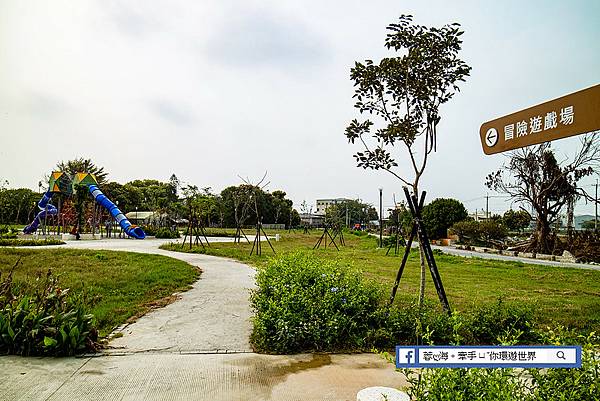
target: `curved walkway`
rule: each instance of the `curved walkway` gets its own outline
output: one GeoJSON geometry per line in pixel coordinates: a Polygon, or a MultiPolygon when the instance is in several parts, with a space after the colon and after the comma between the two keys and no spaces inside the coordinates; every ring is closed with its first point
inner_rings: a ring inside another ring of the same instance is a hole
{"type": "Polygon", "coordinates": [[[65,247],[82,249],[115,250],[160,254],[179,259],[201,268],[204,272],[191,290],[181,294],[181,299],[163,308],[152,311],[135,322],[120,329],[123,336],[111,341],[109,350],[99,355],[76,358],[26,358],[10,356],[0,357],[0,400],[206,400],[355,400],[357,391],[365,387],[380,385],[399,388],[406,384],[402,375],[394,371],[394,366],[377,355],[369,354],[348,355],[310,354],[287,356],[260,355],[251,352],[249,337],[251,330],[249,292],[254,285],[254,270],[246,265],[232,260],[205,255],[172,252],[157,249],[166,240],[112,240],[69,242],[65,247]]]}

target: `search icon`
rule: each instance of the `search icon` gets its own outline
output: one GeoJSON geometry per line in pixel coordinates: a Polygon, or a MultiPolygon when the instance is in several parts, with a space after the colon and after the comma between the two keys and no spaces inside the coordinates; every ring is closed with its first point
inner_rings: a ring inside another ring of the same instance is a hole
{"type": "Polygon", "coordinates": [[[557,351],[556,355],[557,357],[557,358],[561,359],[566,360],[565,355],[563,351],[557,351]]]}

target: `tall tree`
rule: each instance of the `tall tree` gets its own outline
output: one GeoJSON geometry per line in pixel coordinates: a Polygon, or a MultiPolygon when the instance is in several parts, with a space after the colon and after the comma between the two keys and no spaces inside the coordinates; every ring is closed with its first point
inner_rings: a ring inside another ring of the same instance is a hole
{"type": "Polygon", "coordinates": [[[600,140],[593,134],[582,137],[581,146],[572,160],[562,163],[558,162],[549,142],[536,146],[523,148],[510,153],[508,164],[503,165],[499,170],[488,175],[486,179],[486,186],[495,191],[508,194],[516,202],[520,202],[530,206],[535,211],[536,231],[528,248],[539,253],[551,253],[555,245],[555,238],[552,234],[552,226],[557,220],[563,207],[579,197],[593,199],[584,189],[578,185],[582,178],[592,175],[600,166],[600,140]]]}
{"type": "MultiPolygon", "coordinates": [[[[358,140],[365,149],[354,155],[359,167],[386,171],[411,188],[415,196],[419,197],[419,184],[426,167],[429,156],[437,147],[437,127],[440,121],[439,107],[451,99],[459,89],[458,84],[469,75],[471,68],[458,57],[462,42],[460,37],[463,33],[456,23],[436,28],[413,24],[412,16],[402,15],[397,23],[389,25],[385,44],[386,48],[403,54],[396,57],[384,58],[377,64],[368,59],[364,63],[356,62],[350,76],[355,85],[355,106],[361,114],[367,114],[374,117],[361,121],[354,119],[346,129],[345,134],[351,144],[358,140]],[[409,171],[400,171],[393,150],[397,144],[404,150],[411,166],[409,171]]],[[[421,274],[420,297],[421,304],[424,296],[425,274],[424,255],[421,251],[421,274]]]]}
{"type": "Polygon", "coordinates": [[[73,175],[79,172],[84,172],[91,173],[95,175],[99,185],[101,185],[105,183],[107,179],[108,173],[105,172],[103,167],[98,166],[90,159],[86,159],[82,157],[66,161],[61,161],[57,163],[56,168],[57,170],[73,175]]]}

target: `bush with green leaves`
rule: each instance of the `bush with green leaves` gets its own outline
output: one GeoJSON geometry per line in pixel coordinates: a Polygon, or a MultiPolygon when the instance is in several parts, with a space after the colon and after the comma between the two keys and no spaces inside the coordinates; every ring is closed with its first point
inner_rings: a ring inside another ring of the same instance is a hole
{"type": "Polygon", "coordinates": [[[310,253],[300,252],[281,256],[272,260],[264,267],[259,267],[256,278],[257,288],[251,295],[252,306],[255,312],[253,333],[251,339],[256,350],[277,353],[293,353],[303,351],[329,351],[367,349],[370,345],[365,343],[366,334],[375,324],[374,320],[381,296],[379,287],[363,279],[360,271],[333,261],[320,259],[310,253]]]}
{"type": "Polygon", "coordinates": [[[157,238],[168,239],[172,239],[179,238],[180,234],[178,230],[172,230],[168,228],[160,228],[156,231],[155,236],[157,238]]]}
{"type": "MultiPolygon", "coordinates": [[[[535,401],[544,400],[583,401],[600,400],[600,359],[598,355],[600,348],[600,337],[594,332],[586,336],[576,335],[562,326],[554,330],[540,331],[538,335],[542,343],[554,345],[582,344],[582,368],[562,369],[544,369],[530,368],[522,370],[510,369],[449,369],[445,368],[416,370],[407,368],[403,370],[410,385],[405,390],[413,399],[423,401],[461,400],[510,401],[535,401]]],[[[519,334],[511,339],[507,337],[506,345],[514,345],[519,334]]]]}
{"type": "Polygon", "coordinates": [[[471,245],[498,246],[501,246],[501,242],[508,236],[508,231],[501,221],[491,219],[486,221],[482,221],[466,220],[455,223],[451,228],[451,232],[459,237],[459,242],[471,245]]]}
{"type": "Polygon", "coordinates": [[[428,204],[423,208],[422,215],[429,238],[432,239],[446,238],[448,229],[454,224],[466,219],[468,216],[466,209],[460,201],[453,199],[438,198],[428,204]]]}
{"type": "Polygon", "coordinates": [[[0,246],[9,246],[13,247],[26,246],[36,246],[59,245],[64,245],[65,242],[55,239],[42,239],[44,240],[36,239],[6,239],[0,238],[0,246]]]}
{"type": "Polygon", "coordinates": [[[424,337],[439,344],[496,344],[507,336],[517,336],[522,342],[536,339],[531,330],[534,324],[532,309],[520,304],[500,301],[495,304],[479,307],[467,312],[455,312],[450,316],[432,302],[420,307],[414,303],[388,307],[386,294],[379,285],[364,279],[360,271],[331,260],[321,259],[311,253],[300,252],[277,256],[265,266],[258,268],[257,289],[253,291],[251,298],[252,306],[255,312],[254,327],[251,339],[256,350],[271,353],[288,353],[310,351],[340,351],[369,350],[373,347],[380,349],[391,349],[399,344],[420,344],[424,337]]]}
{"type": "MultiPolygon", "coordinates": [[[[397,234],[393,234],[384,238],[383,239],[383,247],[386,247],[395,246],[397,239],[397,234]]],[[[404,238],[400,237],[399,241],[399,245],[401,246],[405,246],[406,242],[404,238]]]]}
{"type": "Polygon", "coordinates": [[[97,338],[97,332],[94,326],[94,319],[92,315],[88,314],[83,306],[84,302],[81,296],[74,296],[70,294],[68,289],[61,288],[58,284],[58,279],[49,271],[43,278],[40,274],[32,283],[13,283],[12,270],[4,278],[0,277],[0,354],[64,356],[71,355],[94,349],[97,338]]]}

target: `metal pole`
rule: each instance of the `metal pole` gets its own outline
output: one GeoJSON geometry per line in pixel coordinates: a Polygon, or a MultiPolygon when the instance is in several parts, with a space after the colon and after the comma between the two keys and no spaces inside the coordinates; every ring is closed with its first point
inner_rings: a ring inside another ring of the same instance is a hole
{"type": "Polygon", "coordinates": [[[490,219],[489,218],[489,194],[486,194],[486,220],[490,219]]]}
{"type": "Polygon", "coordinates": [[[382,223],[383,219],[382,210],[382,188],[379,188],[379,201],[380,205],[379,216],[380,230],[379,247],[382,248],[383,246],[382,237],[383,231],[383,227],[382,223]]]}
{"type": "Polygon", "coordinates": [[[596,211],[594,219],[594,230],[598,231],[598,180],[596,177],[596,211]]]}

